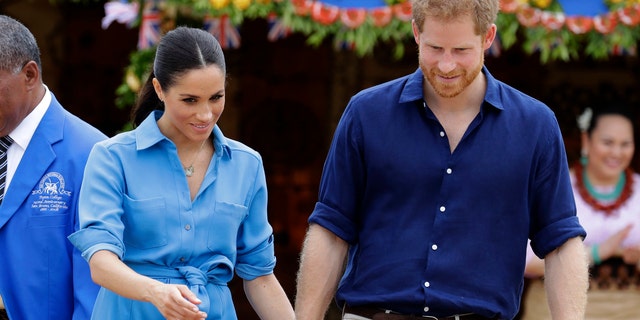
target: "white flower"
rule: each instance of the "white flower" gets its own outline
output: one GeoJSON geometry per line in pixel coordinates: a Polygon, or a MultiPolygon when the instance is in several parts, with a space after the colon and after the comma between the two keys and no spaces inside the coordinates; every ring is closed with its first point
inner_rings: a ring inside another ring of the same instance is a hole
{"type": "Polygon", "coordinates": [[[587,131],[588,128],[592,118],[593,112],[591,108],[586,108],[582,114],[578,116],[577,121],[578,128],[583,132],[587,131]]]}

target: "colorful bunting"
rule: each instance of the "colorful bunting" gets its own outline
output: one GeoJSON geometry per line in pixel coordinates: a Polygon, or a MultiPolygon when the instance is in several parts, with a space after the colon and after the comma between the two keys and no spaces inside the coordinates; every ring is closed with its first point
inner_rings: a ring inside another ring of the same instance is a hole
{"type": "Polygon", "coordinates": [[[239,30],[237,27],[233,26],[228,16],[226,15],[220,17],[216,17],[206,16],[204,23],[204,29],[211,33],[218,41],[223,49],[227,49],[231,48],[236,49],[240,47],[241,43],[241,39],[239,30]]]}
{"type": "Polygon", "coordinates": [[[135,21],[138,15],[139,6],[137,2],[132,3],[128,3],[123,1],[114,1],[105,3],[105,16],[102,20],[102,28],[107,29],[114,20],[122,24],[125,24],[129,27],[131,27],[135,21]]]}
{"type": "Polygon", "coordinates": [[[272,42],[288,37],[292,32],[290,28],[284,25],[281,19],[279,19],[277,15],[273,13],[270,13],[267,18],[269,29],[267,36],[268,40],[272,42]]]}
{"type": "MultiPolygon", "coordinates": [[[[106,3],[102,27],[106,28],[114,21],[132,26],[139,21],[140,33],[138,48],[142,49],[154,46],[159,41],[162,18],[176,18],[164,16],[166,10],[174,15],[188,12],[196,18],[203,17],[203,27],[219,39],[223,48],[238,48],[241,44],[241,36],[238,28],[244,18],[266,18],[269,26],[267,35],[268,41],[276,41],[296,32],[305,34],[310,44],[315,45],[332,36],[337,48],[355,50],[360,55],[370,53],[379,41],[395,42],[396,53],[403,54],[403,42],[412,38],[410,23],[412,16],[411,0],[177,0],[115,0],[106,3]],[[146,6],[142,17],[138,17],[140,6],[146,6]]],[[[583,55],[601,58],[617,54],[635,54],[636,43],[640,40],[640,0],[501,0],[499,18],[497,22],[500,44],[491,50],[495,55],[519,41],[523,43],[526,52],[540,52],[542,62],[551,59],[568,60],[583,55]]]]}
{"type": "Polygon", "coordinates": [[[140,24],[138,44],[138,49],[144,49],[155,46],[159,42],[161,35],[161,14],[155,5],[148,5],[143,12],[142,19],[140,24]]]}

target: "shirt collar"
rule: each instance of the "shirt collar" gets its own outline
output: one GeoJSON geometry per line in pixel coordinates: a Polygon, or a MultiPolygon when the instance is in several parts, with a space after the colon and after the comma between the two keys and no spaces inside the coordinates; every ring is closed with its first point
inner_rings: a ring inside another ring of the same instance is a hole
{"type": "MultiPolygon", "coordinates": [[[[160,110],[155,110],[145,118],[136,131],[137,150],[140,150],[148,148],[163,140],[170,140],[165,136],[163,135],[158,126],[157,122],[164,112],[160,110]]],[[[226,138],[223,134],[218,125],[215,125],[213,131],[214,143],[215,151],[217,156],[222,156],[226,154],[231,159],[231,149],[226,138]]]]}
{"type": "Polygon", "coordinates": [[[409,75],[407,80],[401,93],[399,103],[404,103],[424,100],[423,89],[424,75],[419,67],[413,74],[409,75]]]}
{"type": "Polygon", "coordinates": [[[494,78],[484,65],[482,71],[484,73],[487,81],[487,87],[484,100],[486,102],[484,103],[497,108],[495,109],[504,110],[504,105],[503,100],[501,96],[501,89],[499,81],[494,78]]]}
{"type": "Polygon", "coordinates": [[[22,121],[13,131],[9,134],[14,141],[14,145],[18,146],[24,150],[25,150],[33,136],[39,124],[47,111],[52,100],[52,96],[47,86],[43,85],[45,89],[45,93],[41,101],[36,106],[22,121]]]}
{"type": "MultiPolygon", "coordinates": [[[[399,103],[404,103],[424,100],[423,90],[424,76],[421,69],[419,67],[413,74],[409,75],[401,94],[400,97],[399,103]]],[[[487,88],[484,100],[487,104],[501,110],[504,110],[504,105],[500,96],[500,88],[499,83],[491,74],[485,66],[483,66],[482,71],[486,78],[487,82],[487,88]]]]}

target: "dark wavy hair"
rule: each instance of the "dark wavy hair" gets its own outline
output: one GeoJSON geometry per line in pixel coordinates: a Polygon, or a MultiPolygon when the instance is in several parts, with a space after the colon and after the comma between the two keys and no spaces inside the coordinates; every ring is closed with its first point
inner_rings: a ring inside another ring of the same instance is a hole
{"type": "Polygon", "coordinates": [[[153,69],[141,90],[136,103],[132,110],[131,119],[134,127],[138,126],[153,110],[164,110],[164,105],[159,99],[153,87],[152,80],[156,78],[163,90],[167,90],[175,84],[177,78],[192,70],[205,68],[211,65],[217,65],[226,76],[226,67],[224,54],[220,45],[213,35],[201,29],[188,27],[178,27],[162,37],[158,45],[154,61],[153,69]]]}
{"type": "Polygon", "coordinates": [[[593,114],[591,118],[588,126],[585,132],[590,136],[593,131],[597,125],[599,120],[602,116],[611,115],[616,115],[621,116],[629,120],[632,125],[633,130],[635,131],[635,115],[633,111],[630,106],[626,103],[619,101],[609,101],[602,105],[593,108],[593,114]]]}

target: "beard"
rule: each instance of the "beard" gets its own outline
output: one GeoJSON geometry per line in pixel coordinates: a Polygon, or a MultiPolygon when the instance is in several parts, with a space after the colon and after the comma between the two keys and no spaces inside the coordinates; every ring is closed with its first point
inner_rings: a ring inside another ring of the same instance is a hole
{"type": "Polygon", "coordinates": [[[482,52],[480,61],[476,66],[471,69],[457,69],[447,73],[442,73],[435,68],[429,69],[420,62],[420,66],[426,79],[437,94],[444,98],[451,98],[455,97],[461,93],[474,81],[481,71],[484,64],[484,53],[482,52]],[[448,83],[439,82],[440,77],[450,78],[451,77],[459,77],[456,82],[448,83]]]}

